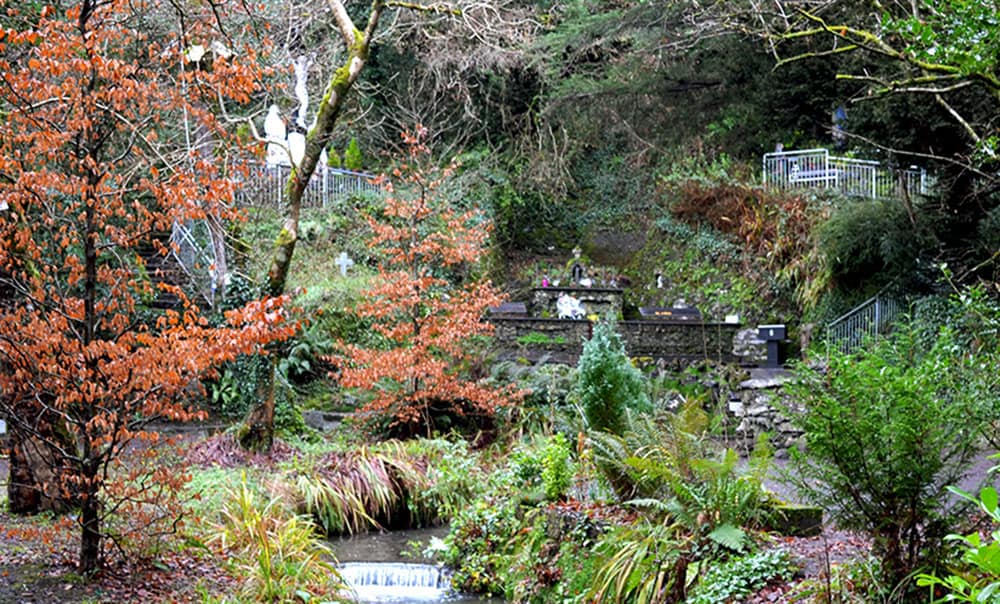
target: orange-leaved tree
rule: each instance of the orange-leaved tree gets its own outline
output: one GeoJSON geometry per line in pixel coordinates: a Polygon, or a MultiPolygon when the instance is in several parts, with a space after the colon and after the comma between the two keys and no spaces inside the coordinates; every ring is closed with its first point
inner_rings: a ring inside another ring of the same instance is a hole
{"type": "Polygon", "coordinates": [[[488,308],[500,304],[503,297],[487,278],[473,277],[489,234],[489,223],[476,211],[457,211],[438,191],[453,169],[429,170],[429,153],[422,141],[426,132],[419,127],[416,135],[403,134],[409,156],[382,182],[388,195],[378,215],[368,217],[375,236],[371,246],[381,254],[378,274],[366,292],[366,301],[355,310],[371,322],[373,330],[382,337],[380,346],[343,345],[334,362],[340,365],[340,385],[365,390],[368,398],[360,411],[362,416],[399,435],[431,434],[443,418],[490,422],[497,408],[511,403],[519,394],[511,388],[498,389],[485,384],[469,372],[475,365],[476,342],[493,331],[486,319],[488,308]]]}
{"type": "Polygon", "coordinates": [[[157,277],[146,272],[143,249],[166,253],[165,235],[176,222],[232,216],[233,179],[222,171],[230,147],[225,129],[210,109],[222,102],[247,103],[257,80],[253,50],[227,48],[219,23],[212,18],[220,6],[190,2],[181,4],[155,0],[82,0],[49,4],[0,0],[0,111],[0,413],[10,424],[12,435],[10,506],[21,511],[32,512],[47,503],[72,509],[81,534],[79,566],[84,573],[98,568],[111,543],[126,545],[130,527],[146,531],[175,528],[176,509],[166,505],[186,477],[176,465],[155,461],[156,447],[134,447],[137,440],[158,441],[148,423],[159,420],[190,420],[202,416],[190,405],[200,377],[220,363],[291,335],[295,326],[285,318],[282,298],[261,299],[228,314],[225,327],[210,327],[194,303],[173,287],[180,301],[172,310],[156,311],[148,303],[157,297],[157,277]]]}

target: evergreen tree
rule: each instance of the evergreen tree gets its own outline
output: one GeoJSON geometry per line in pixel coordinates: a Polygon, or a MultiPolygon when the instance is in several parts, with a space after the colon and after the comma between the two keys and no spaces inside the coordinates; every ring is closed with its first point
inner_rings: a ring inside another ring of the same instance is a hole
{"type": "Polygon", "coordinates": [[[345,169],[353,171],[361,171],[363,164],[363,160],[361,151],[356,138],[352,137],[349,144],[344,153],[343,164],[345,169]]]}
{"type": "Polygon", "coordinates": [[[603,430],[618,434],[622,433],[627,426],[626,408],[645,413],[651,410],[651,405],[646,391],[642,375],[627,357],[621,337],[615,330],[613,321],[602,321],[594,327],[593,336],[584,345],[578,368],[578,395],[591,430],[603,430]]]}

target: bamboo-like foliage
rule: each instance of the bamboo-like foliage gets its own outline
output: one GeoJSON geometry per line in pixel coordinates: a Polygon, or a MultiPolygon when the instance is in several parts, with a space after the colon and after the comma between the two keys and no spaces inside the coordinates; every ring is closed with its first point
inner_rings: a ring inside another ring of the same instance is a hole
{"type": "Polygon", "coordinates": [[[438,513],[434,500],[420,495],[432,489],[433,484],[426,461],[418,455],[409,454],[402,442],[389,441],[374,447],[363,447],[347,452],[336,452],[325,455],[310,474],[299,474],[294,481],[299,511],[312,515],[320,526],[329,534],[353,534],[383,527],[387,524],[401,520],[406,524],[432,522],[438,513]]]}
{"type": "Polygon", "coordinates": [[[257,602],[299,602],[317,596],[340,599],[338,595],[345,588],[335,568],[333,553],[324,542],[316,538],[314,524],[306,517],[288,513],[278,496],[263,502],[248,488],[245,473],[238,488],[230,492],[231,500],[222,512],[222,521],[212,539],[233,556],[232,561],[244,581],[241,591],[243,596],[257,602]]]}
{"type": "Polygon", "coordinates": [[[688,561],[685,557],[687,548],[682,536],[673,525],[666,524],[646,524],[622,529],[605,538],[598,547],[598,552],[606,557],[606,561],[596,575],[594,588],[587,601],[622,603],[649,604],[662,602],[679,601],[671,598],[670,594],[683,594],[688,561]]]}

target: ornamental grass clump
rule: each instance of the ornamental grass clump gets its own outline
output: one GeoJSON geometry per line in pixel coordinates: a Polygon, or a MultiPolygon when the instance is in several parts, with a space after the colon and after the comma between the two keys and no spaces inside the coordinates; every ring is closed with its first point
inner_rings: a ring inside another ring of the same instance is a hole
{"type": "Polygon", "coordinates": [[[230,556],[230,561],[238,576],[244,579],[240,595],[254,602],[289,602],[308,601],[321,596],[326,601],[342,601],[339,595],[345,588],[336,569],[332,550],[316,536],[315,526],[309,518],[291,513],[283,505],[280,498],[276,496],[264,501],[249,488],[244,473],[241,482],[236,489],[230,491],[230,498],[222,512],[222,520],[209,542],[219,544],[230,556]]]}
{"type": "Polygon", "coordinates": [[[449,519],[482,489],[483,475],[465,441],[452,442],[441,439],[431,440],[420,439],[406,442],[393,440],[345,451],[327,451],[313,461],[295,468],[284,484],[300,512],[311,516],[328,535],[358,534],[373,529],[426,526],[449,519]]]}

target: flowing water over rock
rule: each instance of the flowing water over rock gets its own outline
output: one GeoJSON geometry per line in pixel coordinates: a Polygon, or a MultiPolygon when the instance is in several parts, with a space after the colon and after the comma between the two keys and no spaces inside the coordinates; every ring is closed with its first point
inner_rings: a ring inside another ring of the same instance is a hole
{"type": "Polygon", "coordinates": [[[341,575],[345,582],[352,587],[359,602],[435,602],[450,601],[450,576],[444,569],[428,564],[378,562],[379,563],[354,562],[342,564],[340,568],[341,575]]]}
{"type": "Polygon", "coordinates": [[[357,601],[367,603],[401,604],[446,602],[451,604],[482,603],[501,604],[499,600],[487,600],[464,594],[458,594],[450,590],[450,572],[432,564],[421,563],[418,559],[402,557],[401,552],[422,551],[432,538],[443,538],[448,532],[446,526],[437,528],[396,531],[385,533],[372,533],[335,540],[331,543],[341,565],[341,574],[345,581],[354,588],[357,601]]]}

